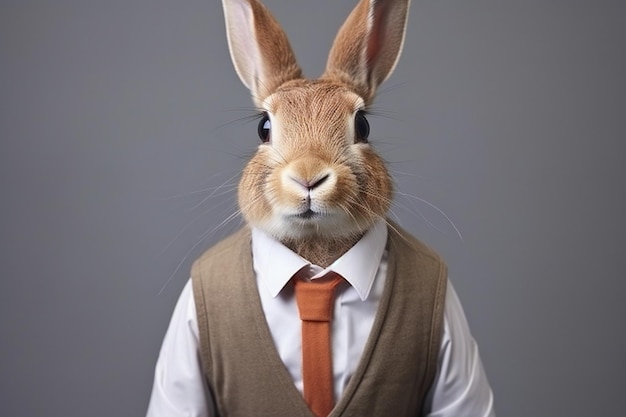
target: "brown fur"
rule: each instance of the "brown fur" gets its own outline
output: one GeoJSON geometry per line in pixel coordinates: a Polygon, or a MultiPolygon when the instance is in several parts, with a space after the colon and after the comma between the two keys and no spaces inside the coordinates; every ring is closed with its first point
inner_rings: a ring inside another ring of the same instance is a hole
{"type": "Polygon", "coordinates": [[[269,233],[306,259],[320,266],[327,266],[353,246],[377,219],[384,218],[389,208],[392,196],[392,181],[383,161],[369,144],[355,142],[355,114],[371,103],[378,85],[389,76],[398,58],[403,40],[409,1],[360,2],[340,30],[330,54],[326,72],[320,80],[307,80],[303,78],[285,34],[264,6],[256,0],[223,0],[230,50],[237,73],[251,91],[255,104],[268,113],[271,121],[271,141],[261,146],[244,170],[239,187],[239,203],[241,212],[248,223],[269,233]]]}

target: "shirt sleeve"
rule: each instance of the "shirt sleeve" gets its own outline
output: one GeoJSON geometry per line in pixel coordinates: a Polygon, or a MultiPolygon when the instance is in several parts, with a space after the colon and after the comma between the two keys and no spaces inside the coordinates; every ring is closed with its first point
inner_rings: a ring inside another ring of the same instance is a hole
{"type": "Polygon", "coordinates": [[[216,417],[213,399],[207,387],[200,362],[198,329],[191,280],[189,280],[182,291],[174,311],[159,354],[155,369],[154,381],[146,417],[216,417]]]}
{"type": "Polygon", "coordinates": [[[444,312],[444,332],[439,357],[439,365],[437,375],[427,397],[425,415],[429,417],[495,417],[492,391],[487,379],[479,354],[477,345],[471,334],[463,309],[456,293],[450,281],[448,281],[444,312]]]}

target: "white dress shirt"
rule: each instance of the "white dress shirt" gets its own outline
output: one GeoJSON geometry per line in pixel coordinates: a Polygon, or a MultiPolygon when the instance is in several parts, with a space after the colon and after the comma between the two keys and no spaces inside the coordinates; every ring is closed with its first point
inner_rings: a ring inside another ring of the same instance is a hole
{"type": "MultiPolygon", "coordinates": [[[[257,229],[252,229],[253,266],[263,309],[278,353],[292,377],[296,387],[302,392],[301,353],[301,326],[292,286],[284,286],[298,270],[307,268],[310,279],[321,278],[329,269],[343,276],[347,282],[337,289],[332,326],[332,344],[335,396],[339,399],[356,368],[372,326],[386,278],[387,262],[386,244],[387,228],[384,221],[380,221],[352,248],[326,269],[311,264],[274,239],[257,229]]],[[[175,309],[156,365],[154,382],[147,417],[216,417],[214,401],[207,388],[200,364],[198,327],[192,286],[190,280],[184,288],[175,309]]],[[[448,282],[444,312],[444,330],[440,349],[437,376],[426,398],[424,414],[429,417],[495,417],[492,392],[483,369],[476,344],[470,333],[463,310],[452,285],[448,282]]]]}

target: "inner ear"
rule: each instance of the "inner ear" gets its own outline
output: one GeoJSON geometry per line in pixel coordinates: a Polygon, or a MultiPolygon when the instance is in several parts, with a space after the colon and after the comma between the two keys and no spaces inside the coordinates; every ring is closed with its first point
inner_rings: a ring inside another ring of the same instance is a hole
{"type": "Polygon", "coordinates": [[[409,4],[409,0],[361,0],[357,5],[340,29],[334,42],[330,53],[326,71],[323,77],[337,80],[348,84],[369,103],[373,98],[378,86],[391,75],[399,58],[404,39],[409,4]]]}
{"type": "Polygon", "coordinates": [[[250,90],[256,105],[260,108],[263,100],[271,94],[281,85],[290,80],[302,78],[302,73],[285,33],[276,20],[262,3],[256,0],[223,0],[223,4],[228,42],[230,54],[236,71],[243,84],[250,90]]]}

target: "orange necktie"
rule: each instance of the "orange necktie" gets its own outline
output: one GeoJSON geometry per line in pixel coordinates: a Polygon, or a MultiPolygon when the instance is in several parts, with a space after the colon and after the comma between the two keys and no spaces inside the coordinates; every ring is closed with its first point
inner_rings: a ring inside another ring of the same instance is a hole
{"type": "Polygon", "coordinates": [[[296,298],[302,323],[302,355],[303,393],[304,399],[313,413],[317,417],[327,417],[334,406],[332,355],[330,341],[330,333],[334,302],[334,290],[343,280],[342,276],[330,271],[324,278],[310,282],[295,277],[294,282],[296,298]]]}

